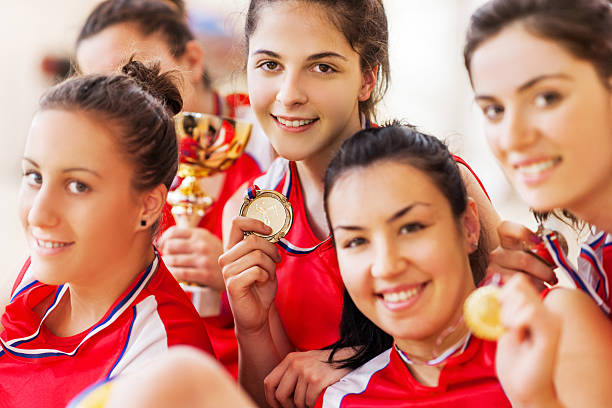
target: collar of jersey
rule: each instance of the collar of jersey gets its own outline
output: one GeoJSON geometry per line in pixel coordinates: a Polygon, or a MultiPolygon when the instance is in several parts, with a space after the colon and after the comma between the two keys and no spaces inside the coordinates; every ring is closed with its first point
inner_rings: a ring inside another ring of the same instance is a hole
{"type": "Polygon", "coordinates": [[[58,286],[53,301],[44,314],[37,329],[32,335],[5,341],[0,339],[2,350],[0,350],[0,356],[6,352],[17,357],[28,358],[40,358],[58,356],[74,356],[79,349],[86,341],[112,324],[125,310],[129,308],[149,282],[157,269],[159,262],[159,254],[155,250],[155,257],[152,263],[142,272],[136,277],[135,282],[111,307],[104,317],[94,326],[89,329],[89,331],[77,346],[72,351],[64,351],[50,348],[28,349],[19,347],[36,339],[39,335],[43,324],[46,318],[57,306],[62,297],[68,289],[70,285],[66,284],[58,286]]]}

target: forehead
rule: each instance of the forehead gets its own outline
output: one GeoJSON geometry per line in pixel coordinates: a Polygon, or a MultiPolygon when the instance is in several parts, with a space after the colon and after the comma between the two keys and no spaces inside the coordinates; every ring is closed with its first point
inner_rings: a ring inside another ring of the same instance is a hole
{"type": "Polygon", "coordinates": [[[145,61],[161,61],[163,65],[168,65],[172,59],[168,45],[162,34],[154,33],[144,36],[136,25],[127,23],[120,23],[108,27],[96,34],[82,41],[78,46],[76,56],[79,67],[84,74],[97,73],[108,73],[114,71],[128,60],[132,56],[145,61]]]}
{"type": "Polygon", "coordinates": [[[39,111],[34,118],[28,136],[25,149],[25,156],[38,162],[57,166],[84,164],[90,167],[111,163],[114,167],[120,156],[110,129],[99,120],[95,120],[91,115],[76,111],[56,110],[39,111]]]}
{"type": "Polygon", "coordinates": [[[345,54],[354,52],[342,32],[332,22],[328,16],[329,10],[323,6],[297,1],[277,2],[264,6],[258,11],[255,31],[249,37],[249,54],[260,49],[273,50],[281,49],[288,53],[309,55],[317,53],[324,49],[341,50],[345,54]]]}
{"type": "Polygon", "coordinates": [[[378,223],[388,218],[406,206],[416,202],[429,203],[432,210],[437,211],[442,208],[450,208],[448,201],[428,175],[408,164],[392,161],[375,162],[371,166],[349,169],[336,182],[328,198],[328,207],[332,224],[353,224],[378,223]]]}
{"type": "Polygon", "coordinates": [[[531,34],[519,22],[507,27],[478,47],[474,53],[471,64],[471,71],[474,87],[477,91],[486,93],[490,91],[513,90],[538,76],[563,73],[567,74],[578,73],[586,69],[593,71],[591,63],[580,60],[571,54],[561,45],[555,41],[531,34]]]}

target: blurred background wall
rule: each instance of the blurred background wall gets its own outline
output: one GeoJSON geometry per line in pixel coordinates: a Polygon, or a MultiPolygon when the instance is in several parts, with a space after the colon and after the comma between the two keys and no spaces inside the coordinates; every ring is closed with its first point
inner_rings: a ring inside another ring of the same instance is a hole
{"type": "MultiPolygon", "coordinates": [[[[497,209],[504,218],[535,225],[524,205],[514,196],[490,154],[481,130],[481,119],[474,103],[462,59],[462,46],[469,15],[484,0],[384,0],[390,27],[391,86],[381,109],[381,118],[402,118],[449,142],[452,150],[466,159],[481,177],[497,209]]],[[[29,0],[20,2],[0,0],[0,53],[2,60],[0,67],[0,184],[1,200],[0,257],[2,264],[0,275],[0,291],[7,291],[27,253],[17,214],[17,198],[20,179],[20,160],[29,125],[40,93],[53,82],[41,69],[43,59],[50,56],[65,57],[70,55],[81,24],[98,0],[29,0]]],[[[225,45],[233,34],[241,42],[241,24],[248,0],[186,0],[191,22],[197,32],[207,36],[210,53],[216,55],[228,49],[225,45]]],[[[219,64],[212,62],[210,69],[218,74],[221,88],[227,91],[233,88],[245,90],[238,61],[230,70],[219,70],[219,64]]],[[[236,44],[234,50],[239,60],[242,55],[241,44],[236,44]]]]}

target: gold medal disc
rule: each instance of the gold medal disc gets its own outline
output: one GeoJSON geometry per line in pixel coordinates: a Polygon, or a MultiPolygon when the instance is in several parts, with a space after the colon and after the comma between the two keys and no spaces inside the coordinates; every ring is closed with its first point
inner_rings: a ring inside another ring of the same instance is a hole
{"type": "Polygon", "coordinates": [[[277,242],[287,234],[291,226],[293,214],[291,205],[283,194],[273,190],[256,190],[254,198],[246,197],[240,209],[240,216],[243,216],[256,219],[261,221],[272,229],[272,233],[268,235],[264,235],[253,232],[245,232],[245,235],[255,234],[273,243],[277,242]]]}

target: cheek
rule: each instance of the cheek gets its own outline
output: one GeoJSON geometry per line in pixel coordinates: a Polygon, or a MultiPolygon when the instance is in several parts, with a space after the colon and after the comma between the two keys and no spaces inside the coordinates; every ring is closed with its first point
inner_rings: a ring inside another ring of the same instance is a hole
{"type": "Polygon", "coordinates": [[[367,263],[360,262],[357,256],[348,256],[344,258],[340,255],[338,258],[342,279],[347,290],[357,305],[364,301],[368,293],[371,293],[372,289],[369,287],[367,269],[363,266],[367,263]]]}
{"type": "Polygon", "coordinates": [[[248,84],[248,91],[251,104],[254,110],[260,110],[273,98],[274,92],[274,80],[270,78],[266,78],[258,73],[252,72],[249,73],[247,78],[248,84]]]}

